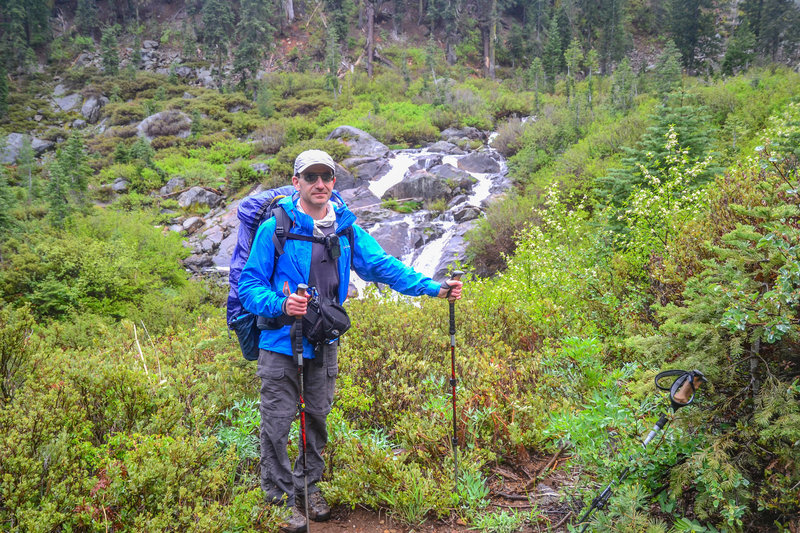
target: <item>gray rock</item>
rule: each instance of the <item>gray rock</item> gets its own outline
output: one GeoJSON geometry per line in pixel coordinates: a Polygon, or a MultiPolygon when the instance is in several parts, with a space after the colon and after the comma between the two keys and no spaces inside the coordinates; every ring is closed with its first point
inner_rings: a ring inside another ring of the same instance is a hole
{"type": "Polygon", "coordinates": [[[178,202],[179,206],[185,209],[190,208],[214,208],[222,202],[222,196],[218,195],[201,187],[192,187],[192,188],[178,196],[178,202]]]}
{"type": "MultiPolygon", "coordinates": [[[[7,164],[12,164],[17,162],[20,152],[22,148],[25,135],[18,133],[11,133],[6,136],[6,142],[5,146],[0,146],[0,163],[7,164]]],[[[39,139],[35,137],[31,139],[31,146],[34,151],[35,155],[39,155],[54,145],[53,142],[39,139]]]]}
{"type": "Polygon", "coordinates": [[[83,129],[87,126],[87,122],[85,120],[81,119],[77,119],[72,122],[72,128],[75,129],[83,129]]]}
{"type": "Polygon", "coordinates": [[[158,48],[160,44],[156,41],[152,40],[143,40],[142,45],[143,49],[148,50],[153,50],[158,48]]]}
{"type": "MultiPolygon", "coordinates": [[[[175,73],[178,77],[183,78],[187,78],[193,75],[194,71],[191,67],[185,66],[179,66],[175,68],[175,73]]],[[[187,92],[183,95],[188,94],[187,92]]]]}
{"type": "Polygon", "coordinates": [[[39,114],[37,114],[34,116],[34,120],[37,122],[39,122],[44,118],[43,115],[39,114]]]}
{"type": "Polygon", "coordinates": [[[182,225],[184,230],[189,234],[194,232],[203,226],[204,221],[201,217],[193,216],[195,217],[190,217],[185,220],[182,225]]]}
{"type": "Polygon", "coordinates": [[[354,182],[352,186],[356,187],[378,179],[386,175],[391,169],[391,163],[386,158],[360,158],[358,159],[350,159],[346,161],[354,161],[355,164],[349,165],[353,172],[354,182]]]}
{"type": "Polygon", "coordinates": [[[498,162],[485,152],[473,152],[458,160],[458,168],[471,172],[488,174],[492,173],[498,173],[500,170],[500,166],[498,162]]]}
{"type": "Polygon", "coordinates": [[[446,141],[439,141],[434,143],[427,147],[428,152],[434,152],[447,154],[452,155],[462,155],[466,153],[466,152],[454,144],[446,141]]]}
{"type": "Polygon", "coordinates": [[[185,187],[185,179],[181,177],[171,178],[159,191],[159,194],[163,196],[170,194],[185,187]]]}
{"type": "Polygon", "coordinates": [[[174,224],[169,226],[169,230],[174,232],[179,233],[183,231],[183,227],[182,224],[174,224]]]}
{"type": "Polygon", "coordinates": [[[191,128],[192,120],[187,114],[176,110],[167,110],[150,116],[141,121],[137,128],[137,135],[145,138],[149,141],[158,136],[169,135],[173,135],[182,138],[187,138],[191,133],[191,128]]]}
{"type": "Polygon", "coordinates": [[[350,147],[350,156],[384,157],[389,151],[388,147],[378,141],[372,136],[366,132],[357,128],[350,126],[340,126],[332,131],[327,137],[328,140],[335,139],[350,147]]]}
{"type": "Polygon", "coordinates": [[[229,114],[230,113],[237,113],[242,111],[246,109],[245,106],[241,105],[235,105],[228,109],[229,114]]]}
{"type": "Polygon", "coordinates": [[[437,165],[441,165],[442,159],[443,158],[439,155],[432,154],[420,157],[415,164],[411,165],[407,171],[412,172],[419,170],[429,170],[437,165]]]}
{"type": "Polygon", "coordinates": [[[479,218],[481,215],[481,211],[478,207],[467,204],[461,204],[452,210],[453,217],[456,222],[462,222],[479,218]]]}
{"type": "Polygon", "coordinates": [[[89,65],[93,62],[95,58],[94,54],[87,52],[85,52],[80,54],[74,62],[76,66],[85,66],[89,65]]]}
{"type": "Polygon", "coordinates": [[[474,221],[470,221],[459,224],[457,227],[454,234],[443,247],[441,259],[437,265],[433,274],[433,279],[446,279],[448,268],[456,261],[465,262],[467,258],[466,253],[466,246],[464,240],[464,234],[474,226],[474,221]]]}
{"type": "Polygon", "coordinates": [[[68,95],[54,98],[54,102],[59,109],[66,112],[74,109],[80,105],[82,98],[80,94],[75,93],[68,95]]]}
{"type": "Polygon", "coordinates": [[[210,69],[202,69],[198,68],[195,72],[196,80],[203,86],[209,88],[216,88],[216,83],[213,77],[210,69]]]}
{"type": "Polygon", "coordinates": [[[184,267],[195,273],[200,273],[202,269],[213,265],[212,260],[209,256],[201,254],[196,255],[191,255],[185,259],[184,259],[183,263],[184,267]]]}
{"type": "Polygon", "coordinates": [[[413,251],[413,242],[419,239],[415,232],[410,231],[409,225],[404,221],[390,221],[379,226],[370,233],[379,243],[384,250],[391,255],[399,259],[413,251]]]}
{"type": "Polygon", "coordinates": [[[448,128],[441,132],[440,137],[444,140],[450,142],[456,141],[462,139],[479,140],[484,140],[485,136],[477,129],[473,127],[466,127],[461,129],[453,128],[448,128]]]}
{"type": "Polygon", "coordinates": [[[59,84],[54,88],[53,95],[54,97],[58,97],[62,96],[66,94],[66,89],[65,85],[61,84],[59,84]]]}
{"type": "Polygon", "coordinates": [[[54,146],[55,142],[39,139],[35,137],[31,139],[31,146],[37,156],[42,154],[44,152],[54,146]]]}
{"type": "MultiPolygon", "coordinates": [[[[259,163],[254,163],[250,164],[250,168],[258,174],[265,175],[269,173],[269,165],[260,161],[259,163]]],[[[337,181],[338,183],[338,178],[337,181]]]]}
{"type": "Polygon", "coordinates": [[[421,201],[432,200],[440,198],[448,198],[451,192],[443,180],[432,174],[424,170],[420,170],[409,175],[401,182],[390,187],[384,194],[382,198],[409,199],[413,199],[421,201]]]}
{"type": "Polygon", "coordinates": [[[371,192],[367,186],[361,186],[361,187],[340,191],[341,196],[350,209],[356,212],[357,216],[361,219],[363,215],[360,209],[366,206],[371,206],[380,205],[381,200],[371,192]]]}
{"type": "Polygon", "coordinates": [[[335,173],[336,179],[335,187],[337,191],[342,191],[359,187],[366,184],[366,181],[348,171],[344,166],[337,164],[335,173]]]}
{"type": "Polygon", "coordinates": [[[184,92],[182,96],[183,99],[191,99],[195,98],[195,96],[188,92],[184,92]]]}
{"type": "Polygon", "coordinates": [[[103,96],[98,97],[96,96],[91,96],[84,102],[81,108],[81,113],[88,122],[92,124],[96,123],[100,117],[102,109],[109,101],[109,99],[103,96]]]}
{"type": "Polygon", "coordinates": [[[200,242],[200,248],[202,252],[208,254],[213,252],[216,246],[214,242],[213,242],[209,239],[205,239],[200,242]]]}
{"type": "Polygon", "coordinates": [[[213,265],[219,267],[226,267],[230,265],[232,254],[237,242],[237,231],[232,231],[219,245],[215,254],[212,258],[213,265]]]}
{"type": "Polygon", "coordinates": [[[443,180],[450,189],[452,195],[463,193],[467,193],[471,191],[474,184],[477,183],[477,179],[470,175],[468,172],[460,170],[448,164],[444,164],[431,168],[429,172],[443,180]]]}
{"type": "Polygon", "coordinates": [[[119,194],[122,194],[128,192],[129,182],[123,178],[120,177],[115,180],[111,187],[112,191],[119,194]]]}
{"type": "Polygon", "coordinates": [[[218,225],[212,225],[211,227],[202,232],[205,239],[211,242],[215,247],[221,244],[224,239],[224,232],[222,228],[218,225]]]}

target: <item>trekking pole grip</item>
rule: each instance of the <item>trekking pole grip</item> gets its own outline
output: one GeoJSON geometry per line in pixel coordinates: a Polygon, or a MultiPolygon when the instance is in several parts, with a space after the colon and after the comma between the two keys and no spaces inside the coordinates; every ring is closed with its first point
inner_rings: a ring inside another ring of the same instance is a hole
{"type": "MultiPolygon", "coordinates": [[[[295,319],[295,323],[292,331],[293,339],[292,337],[293,348],[298,360],[297,363],[299,368],[303,366],[303,344],[302,346],[303,329],[302,316],[297,316],[295,319]]],[[[296,294],[302,297],[305,297],[307,292],[308,286],[302,283],[298,284],[296,294]]]]}

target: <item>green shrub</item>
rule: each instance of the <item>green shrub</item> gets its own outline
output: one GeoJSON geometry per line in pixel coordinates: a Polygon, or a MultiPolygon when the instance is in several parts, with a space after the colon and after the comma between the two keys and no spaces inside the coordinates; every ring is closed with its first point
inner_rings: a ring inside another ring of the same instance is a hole
{"type": "Polygon", "coordinates": [[[133,102],[128,102],[110,103],[105,106],[103,112],[105,116],[109,116],[112,125],[127,125],[133,122],[141,121],[145,116],[145,111],[141,104],[135,101],[133,102]]]}
{"type": "Polygon", "coordinates": [[[259,128],[253,135],[253,140],[255,141],[256,151],[263,154],[275,154],[285,145],[286,139],[286,128],[283,122],[273,120],[266,125],[259,128]]]}
{"type": "Polygon", "coordinates": [[[311,149],[319,149],[325,151],[330,154],[334,161],[340,161],[346,158],[349,153],[349,148],[343,144],[333,140],[310,140],[301,142],[282,148],[270,164],[270,173],[272,177],[282,183],[288,182],[294,173],[294,160],[301,152],[311,149]]]}

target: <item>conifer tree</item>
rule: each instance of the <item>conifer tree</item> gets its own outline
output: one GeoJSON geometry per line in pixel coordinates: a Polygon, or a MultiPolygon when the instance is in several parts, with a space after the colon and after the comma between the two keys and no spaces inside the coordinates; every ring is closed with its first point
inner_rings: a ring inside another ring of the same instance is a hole
{"type": "MultiPolygon", "coordinates": [[[[626,156],[622,161],[622,167],[610,171],[608,176],[598,179],[598,196],[610,205],[621,206],[628,198],[633,188],[646,186],[645,171],[657,178],[664,176],[668,171],[666,162],[670,152],[665,148],[664,135],[672,128],[680,142],[680,146],[687,151],[690,161],[703,160],[709,153],[711,145],[711,136],[710,119],[705,108],[701,106],[689,105],[686,95],[678,94],[670,98],[667,103],[658,107],[650,119],[653,124],[640,139],[635,148],[625,148],[626,156]]],[[[710,165],[692,179],[691,186],[696,187],[707,182],[721,171],[718,166],[710,165]]]]}
{"type": "Polygon", "coordinates": [[[542,62],[546,76],[551,87],[554,87],[556,76],[560,72],[563,59],[563,51],[560,34],[558,18],[554,13],[550,23],[547,40],[544,50],[542,62]]]}
{"type": "Polygon", "coordinates": [[[255,89],[252,83],[255,77],[262,59],[269,48],[275,29],[269,22],[272,16],[272,4],[266,0],[241,0],[240,18],[236,28],[239,44],[234,53],[233,72],[240,76],[240,88],[253,88],[255,98],[255,89]]]}
{"type": "Polygon", "coordinates": [[[47,189],[47,198],[49,206],[48,214],[53,225],[59,228],[63,227],[65,220],[72,210],[68,200],[69,179],[64,170],[61,162],[57,158],[51,162],[48,169],[50,178],[47,189]]]}
{"type": "Polygon", "coordinates": [[[88,158],[82,135],[79,131],[74,131],[66,141],[63,148],[58,151],[56,157],[60,166],[60,171],[65,181],[66,190],[69,190],[75,199],[76,203],[82,208],[85,204],[89,178],[91,174],[91,169],[88,165],[88,158]]]}
{"type": "Polygon", "coordinates": [[[9,90],[8,79],[6,71],[1,59],[0,62],[0,116],[5,117],[8,109],[8,103],[7,105],[9,90]]]}
{"type": "Polygon", "coordinates": [[[216,58],[217,73],[220,80],[222,79],[222,58],[228,54],[228,45],[232,36],[234,27],[234,17],[228,2],[224,0],[207,0],[203,6],[202,12],[203,32],[203,41],[209,50],[216,58]]]}
{"type": "Polygon", "coordinates": [[[118,43],[116,34],[119,26],[108,26],[102,30],[101,45],[101,49],[102,63],[105,73],[109,75],[116,75],[119,71],[119,60],[118,43]]]}
{"type": "Polygon", "coordinates": [[[671,36],[677,48],[680,52],[683,64],[688,69],[695,68],[697,63],[696,56],[701,50],[701,43],[713,34],[713,21],[711,17],[711,10],[713,6],[712,0],[669,0],[667,7],[668,15],[668,28],[671,36]]]}
{"type": "Polygon", "coordinates": [[[17,160],[19,177],[24,181],[28,191],[28,203],[38,195],[38,191],[36,190],[33,175],[33,169],[35,162],[35,153],[32,147],[31,139],[29,135],[24,135],[17,160]]]}
{"type": "Polygon", "coordinates": [[[631,67],[629,58],[625,57],[621,62],[613,74],[611,92],[611,101],[612,105],[616,110],[623,111],[632,108],[636,94],[636,77],[631,67]]]}
{"type": "Polygon", "coordinates": [[[531,63],[527,73],[527,77],[528,87],[534,89],[534,108],[536,113],[539,113],[540,103],[540,95],[541,85],[544,75],[544,70],[542,64],[542,60],[537,56],[531,63]]]}
{"type": "MultiPolygon", "coordinates": [[[[8,232],[13,222],[13,219],[10,213],[11,209],[13,206],[13,198],[7,178],[5,167],[0,164],[0,239],[8,232]]],[[[0,137],[0,141],[4,146],[5,142],[5,138],[0,137]]]]}
{"type": "Polygon", "coordinates": [[[755,55],[756,37],[750,29],[749,21],[744,20],[736,29],[728,44],[721,67],[723,73],[731,75],[740,68],[747,68],[755,55]]]}
{"type": "Polygon", "coordinates": [[[84,35],[91,36],[94,31],[99,26],[98,15],[98,9],[95,0],[78,0],[75,15],[75,23],[80,33],[84,35]]]}
{"type": "Polygon", "coordinates": [[[680,59],[680,52],[672,40],[668,40],[657,62],[655,70],[655,90],[660,96],[664,97],[668,94],[678,89],[682,84],[682,75],[680,59]]]}

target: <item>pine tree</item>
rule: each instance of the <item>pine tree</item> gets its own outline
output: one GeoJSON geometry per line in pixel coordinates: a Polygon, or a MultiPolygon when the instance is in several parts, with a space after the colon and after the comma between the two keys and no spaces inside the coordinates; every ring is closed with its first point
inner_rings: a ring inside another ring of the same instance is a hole
{"type": "Polygon", "coordinates": [[[59,163],[62,174],[65,180],[66,190],[70,191],[76,202],[80,207],[84,207],[86,200],[86,194],[88,190],[88,182],[92,171],[88,164],[88,158],[82,135],[79,131],[74,131],[67,140],[63,148],[58,151],[56,157],[59,163]]]}
{"type": "Polygon", "coordinates": [[[695,68],[697,62],[696,57],[697,53],[701,51],[701,43],[712,35],[714,30],[713,21],[711,17],[712,0],[669,0],[667,8],[668,12],[668,28],[674,42],[681,55],[684,66],[689,69],[695,68]]]}
{"type": "Polygon", "coordinates": [[[119,71],[119,57],[117,36],[118,26],[108,26],[102,30],[101,45],[101,49],[102,63],[104,71],[107,75],[117,75],[119,71]]]}
{"type": "Polygon", "coordinates": [[[563,61],[563,51],[560,34],[558,18],[555,14],[551,20],[548,32],[548,35],[542,59],[543,67],[549,83],[551,87],[554,87],[556,77],[561,70],[561,65],[563,61]]]}
{"type": "Polygon", "coordinates": [[[242,0],[241,5],[239,22],[236,29],[239,44],[234,53],[233,72],[241,78],[239,83],[242,88],[252,87],[252,81],[255,77],[261,62],[270,45],[264,45],[271,42],[275,29],[269,22],[272,16],[272,4],[266,0],[242,0]]]}
{"type": "Polygon", "coordinates": [[[84,35],[91,36],[94,31],[99,26],[98,15],[98,9],[95,0],[78,0],[75,15],[75,23],[80,33],[84,35]]]}
{"type": "Polygon", "coordinates": [[[49,215],[54,226],[60,228],[64,226],[65,219],[69,216],[71,209],[68,199],[69,179],[64,170],[62,164],[57,158],[49,164],[49,169],[50,181],[47,188],[47,196],[49,207],[49,215]]]}
{"type": "Polygon", "coordinates": [[[7,105],[9,90],[8,80],[7,73],[1,60],[0,63],[0,116],[5,117],[7,113],[8,107],[8,103],[7,105]]]}
{"type": "Polygon", "coordinates": [[[623,111],[633,107],[636,90],[636,77],[630,65],[630,60],[626,57],[620,63],[613,75],[611,91],[611,101],[612,105],[616,110],[623,111]]]}
{"type": "Polygon", "coordinates": [[[733,75],[739,69],[747,67],[753,59],[755,54],[756,39],[753,33],[750,29],[749,23],[746,19],[738,26],[729,42],[721,67],[723,74],[733,75]]]}
{"type": "Polygon", "coordinates": [[[655,70],[655,90],[659,95],[663,97],[679,88],[682,84],[682,76],[680,60],[680,53],[672,40],[668,40],[657,62],[655,70]]]}
{"type": "Polygon", "coordinates": [[[28,191],[28,204],[38,195],[38,191],[35,186],[33,175],[33,170],[35,163],[35,152],[32,147],[31,139],[29,135],[24,135],[19,154],[17,159],[18,169],[18,174],[25,183],[28,191]]]}
{"type": "Polygon", "coordinates": [[[538,114],[540,106],[540,97],[541,85],[544,75],[544,70],[542,64],[542,60],[537,56],[531,63],[527,73],[527,79],[528,87],[534,89],[534,105],[535,113],[538,114]]]}
{"type": "MultiPolygon", "coordinates": [[[[0,238],[2,238],[10,229],[13,223],[13,219],[10,213],[13,206],[13,196],[7,179],[5,167],[0,164],[0,238]]],[[[0,137],[0,141],[4,146],[5,142],[5,138],[0,137]]]]}
{"type": "Polygon", "coordinates": [[[217,72],[220,80],[222,79],[222,64],[223,56],[226,56],[228,52],[228,45],[232,36],[234,27],[234,17],[228,2],[223,0],[207,0],[202,9],[203,34],[203,39],[204,43],[212,54],[216,57],[217,72]]]}
{"type": "Polygon", "coordinates": [[[338,97],[339,85],[338,73],[339,57],[335,28],[329,26],[327,40],[325,62],[326,70],[325,81],[325,85],[327,89],[332,91],[334,97],[338,97]]]}
{"type": "MultiPolygon", "coordinates": [[[[691,105],[685,101],[688,97],[680,93],[670,98],[666,104],[659,106],[650,118],[653,125],[649,127],[634,149],[625,148],[626,156],[622,161],[622,167],[610,171],[608,176],[598,179],[597,195],[610,205],[621,206],[628,198],[634,187],[642,187],[646,185],[643,167],[653,176],[663,177],[668,171],[665,163],[669,154],[665,148],[664,135],[672,128],[675,132],[682,148],[687,150],[690,161],[703,160],[709,153],[711,142],[710,118],[704,107],[691,105]]],[[[692,186],[698,186],[707,182],[721,171],[719,167],[712,165],[693,178],[692,186]]]]}

